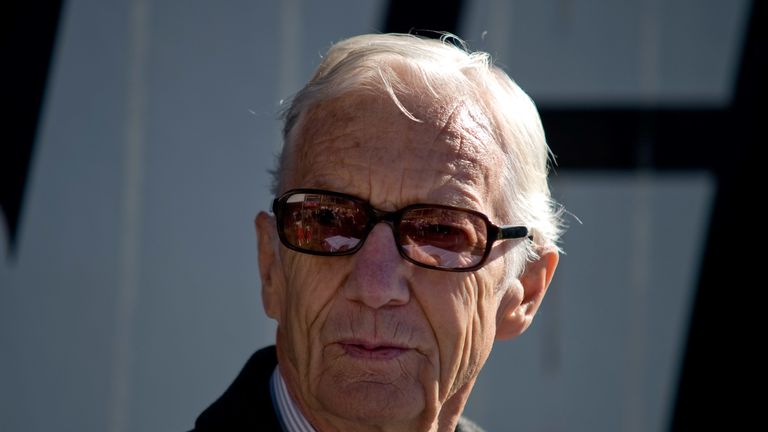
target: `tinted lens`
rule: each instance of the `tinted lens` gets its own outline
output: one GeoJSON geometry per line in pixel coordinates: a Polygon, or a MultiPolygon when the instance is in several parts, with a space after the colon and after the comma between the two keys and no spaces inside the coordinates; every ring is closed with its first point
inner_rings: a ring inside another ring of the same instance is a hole
{"type": "Polygon", "coordinates": [[[473,213],[456,209],[448,209],[436,207],[426,207],[408,210],[403,215],[398,227],[399,235],[399,241],[406,255],[410,258],[426,265],[440,268],[455,269],[473,267],[481,262],[485,254],[487,243],[487,229],[486,221],[481,217],[473,213]]]}
{"type": "Polygon", "coordinates": [[[356,248],[365,234],[368,218],[365,208],[359,202],[338,196],[314,193],[297,193],[284,198],[284,206],[281,216],[281,223],[285,241],[296,248],[310,252],[325,253],[342,253],[356,248]]]}

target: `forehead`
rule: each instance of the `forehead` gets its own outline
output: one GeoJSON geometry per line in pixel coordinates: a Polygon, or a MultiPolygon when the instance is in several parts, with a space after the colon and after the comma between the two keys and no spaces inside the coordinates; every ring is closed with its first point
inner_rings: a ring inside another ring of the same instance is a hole
{"type": "Polygon", "coordinates": [[[488,120],[475,103],[453,101],[449,104],[402,99],[403,106],[419,120],[411,119],[386,95],[356,93],[343,96],[318,104],[306,113],[297,126],[297,134],[289,149],[289,163],[285,165],[286,189],[301,187],[323,188],[352,194],[368,200],[379,209],[390,210],[418,202],[449,204],[489,211],[493,204],[489,202],[493,184],[499,184],[502,154],[494,140],[488,120]]]}

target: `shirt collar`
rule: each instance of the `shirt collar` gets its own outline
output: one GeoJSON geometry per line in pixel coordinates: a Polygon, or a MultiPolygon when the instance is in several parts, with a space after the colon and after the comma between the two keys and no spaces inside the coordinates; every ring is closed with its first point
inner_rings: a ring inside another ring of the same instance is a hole
{"type": "Polygon", "coordinates": [[[274,405],[281,423],[285,432],[316,432],[315,430],[301,412],[293,399],[288,392],[285,382],[279,370],[276,366],[270,380],[271,390],[274,405]]]}

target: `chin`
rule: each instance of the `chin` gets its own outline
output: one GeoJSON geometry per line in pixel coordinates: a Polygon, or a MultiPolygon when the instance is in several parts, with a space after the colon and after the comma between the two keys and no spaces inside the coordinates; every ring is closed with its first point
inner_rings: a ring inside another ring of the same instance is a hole
{"type": "Polygon", "coordinates": [[[321,392],[318,396],[325,409],[337,416],[351,421],[370,424],[410,423],[418,420],[423,415],[425,406],[424,393],[422,386],[418,383],[413,381],[407,376],[394,382],[383,382],[376,376],[369,376],[367,380],[364,376],[353,379],[345,374],[333,374],[321,380],[320,385],[321,392]]]}

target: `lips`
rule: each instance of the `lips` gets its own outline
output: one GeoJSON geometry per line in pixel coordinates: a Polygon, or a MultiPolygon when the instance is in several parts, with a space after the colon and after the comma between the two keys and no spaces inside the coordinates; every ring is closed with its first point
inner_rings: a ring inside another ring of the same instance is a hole
{"type": "Polygon", "coordinates": [[[392,360],[407,352],[409,348],[395,344],[381,343],[372,343],[360,341],[345,341],[339,343],[349,356],[354,358],[368,360],[392,360]]]}

